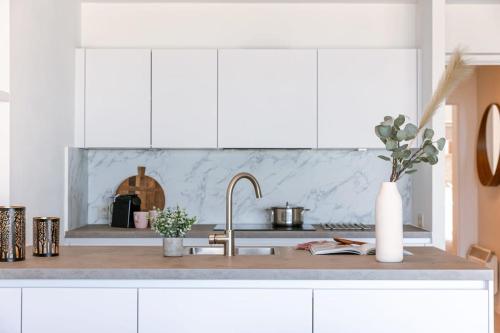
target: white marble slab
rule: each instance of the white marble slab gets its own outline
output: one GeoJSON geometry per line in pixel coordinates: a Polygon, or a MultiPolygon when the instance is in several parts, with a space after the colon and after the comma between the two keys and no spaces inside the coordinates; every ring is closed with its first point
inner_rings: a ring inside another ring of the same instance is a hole
{"type": "MultiPolygon", "coordinates": [[[[388,179],[390,170],[388,163],[377,158],[384,151],[316,150],[88,150],[88,224],[107,224],[107,207],[114,192],[122,180],[136,173],[137,166],[146,166],[146,173],[159,181],[166,193],[167,206],[184,206],[189,213],[198,216],[200,223],[223,223],[225,219],[225,195],[228,182],[238,172],[247,171],[256,176],[262,188],[263,198],[259,200],[255,199],[252,186],[244,179],[238,184],[234,193],[234,223],[265,223],[268,219],[266,208],[276,205],[284,205],[286,201],[312,209],[305,215],[306,223],[341,222],[351,222],[374,223],[374,203],[380,184],[388,179]]],[[[412,207],[412,180],[408,177],[400,180],[399,187],[403,198],[405,223],[410,223],[412,207]]]]}
{"type": "Polygon", "coordinates": [[[83,149],[68,147],[68,204],[67,211],[69,229],[80,227],[86,225],[88,221],[88,151],[83,149]]]}

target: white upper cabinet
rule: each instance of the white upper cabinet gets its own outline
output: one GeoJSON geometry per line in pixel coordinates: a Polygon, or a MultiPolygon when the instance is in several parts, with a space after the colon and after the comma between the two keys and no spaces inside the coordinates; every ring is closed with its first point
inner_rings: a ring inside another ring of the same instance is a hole
{"type": "Polygon", "coordinates": [[[197,50],[186,49],[182,50],[152,50],[152,146],[156,148],[217,148],[217,50],[197,50]]]}
{"type": "Polygon", "coordinates": [[[418,70],[417,51],[413,49],[374,49],[370,50],[362,49],[327,49],[329,50],[318,50],[318,148],[383,148],[383,145],[374,133],[374,127],[381,122],[386,115],[395,116],[402,114],[408,116],[408,121],[417,124],[418,76],[418,70]]]}
{"type": "Polygon", "coordinates": [[[87,49],[86,53],[85,84],[85,147],[150,147],[151,143],[151,50],[129,49],[125,50],[113,49],[87,49]]]}
{"type": "Polygon", "coordinates": [[[219,147],[224,148],[316,148],[317,141],[317,50],[297,49],[225,49],[219,51],[219,110],[218,129],[219,147]]]}

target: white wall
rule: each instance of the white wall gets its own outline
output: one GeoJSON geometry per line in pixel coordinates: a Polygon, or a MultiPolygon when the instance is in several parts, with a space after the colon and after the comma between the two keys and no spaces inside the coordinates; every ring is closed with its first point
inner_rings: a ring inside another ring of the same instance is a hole
{"type": "MultiPolygon", "coordinates": [[[[0,205],[5,205],[9,203],[9,179],[10,175],[9,164],[9,121],[10,103],[1,100],[0,97],[0,205]]],[[[8,93],[10,90],[10,70],[9,66],[10,38],[10,17],[9,10],[10,0],[0,0],[0,94],[3,92],[8,93]]]]}
{"type": "Polygon", "coordinates": [[[386,47],[402,48],[415,46],[415,4],[375,4],[317,3],[313,4],[295,3],[147,3],[140,4],[123,3],[83,3],[82,8],[82,46],[87,47],[169,47],[178,48],[201,47],[223,47],[227,48],[248,47],[356,47],[381,48],[386,47]]]}
{"type": "Polygon", "coordinates": [[[446,6],[446,48],[447,52],[451,52],[455,47],[460,46],[466,47],[467,52],[474,53],[500,53],[500,40],[499,36],[500,28],[500,3],[494,4],[486,4],[450,4],[446,6]]]}
{"type": "MultiPolygon", "coordinates": [[[[446,0],[418,0],[417,44],[421,51],[421,64],[422,74],[420,86],[421,102],[421,110],[428,103],[445,68],[445,29],[444,25],[446,0]]],[[[432,167],[423,164],[418,167],[419,171],[414,175],[414,208],[412,212],[416,215],[413,220],[418,220],[418,215],[421,215],[423,219],[422,223],[425,228],[432,228],[433,245],[445,249],[445,234],[444,230],[445,216],[444,208],[445,190],[444,164],[442,161],[432,167]]],[[[444,137],[444,110],[438,110],[428,127],[432,126],[436,133],[436,137],[444,137]]]]}
{"type": "Polygon", "coordinates": [[[64,194],[64,147],[72,143],[73,137],[74,81],[74,49],[79,45],[80,27],[80,0],[16,0],[11,2],[11,110],[11,203],[26,205],[28,222],[27,235],[29,243],[31,239],[31,217],[39,215],[48,215],[63,216],[64,194]]]}
{"type": "Polygon", "coordinates": [[[477,243],[478,239],[478,189],[479,185],[477,176],[475,159],[478,129],[477,92],[477,74],[474,74],[471,78],[461,84],[447,100],[447,104],[456,105],[457,109],[457,123],[453,125],[457,127],[458,134],[455,144],[458,163],[454,167],[454,172],[458,173],[457,182],[454,186],[458,186],[458,197],[454,198],[454,213],[457,213],[454,217],[458,223],[458,229],[455,234],[456,236],[457,254],[464,257],[470,245],[477,243]]]}

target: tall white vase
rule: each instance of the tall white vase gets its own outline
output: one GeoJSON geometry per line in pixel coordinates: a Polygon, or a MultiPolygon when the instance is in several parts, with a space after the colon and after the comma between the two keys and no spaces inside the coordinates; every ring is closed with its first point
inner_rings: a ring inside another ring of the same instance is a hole
{"type": "Polygon", "coordinates": [[[380,262],[399,262],[403,261],[403,224],[402,201],[396,182],[384,182],[381,187],[376,200],[376,260],[380,262]]]}

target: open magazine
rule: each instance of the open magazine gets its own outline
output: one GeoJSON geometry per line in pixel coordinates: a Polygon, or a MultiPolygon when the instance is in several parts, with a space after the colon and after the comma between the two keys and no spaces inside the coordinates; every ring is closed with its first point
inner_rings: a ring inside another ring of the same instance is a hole
{"type": "MultiPolygon", "coordinates": [[[[313,244],[309,247],[309,251],[314,255],[339,254],[369,255],[375,255],[375,244],[366,243],[364,244],[342,244],[334,242],[323,242],[321,243],[313,244]]],[[[412,255],[412,253],[405,250],[403,255],[412,255]]]]}

